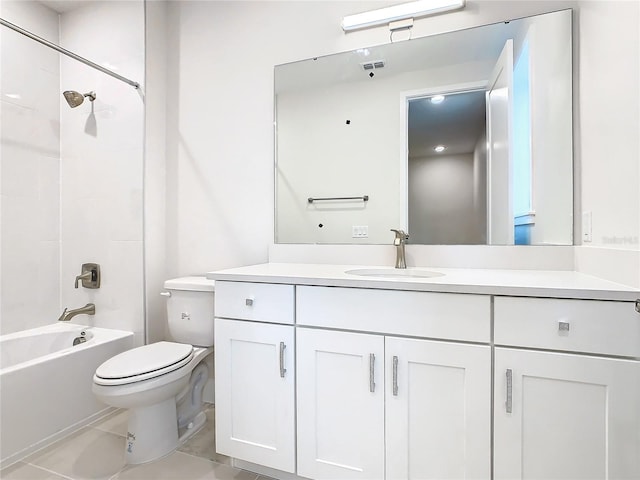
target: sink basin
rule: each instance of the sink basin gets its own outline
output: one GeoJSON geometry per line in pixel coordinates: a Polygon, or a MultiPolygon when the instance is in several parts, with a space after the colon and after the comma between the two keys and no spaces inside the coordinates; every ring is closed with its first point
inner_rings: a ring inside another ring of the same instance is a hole
{"type": "Polygon", "coordinates": [[[381,268],[376,269],[354,269],[345,271],[346,274],[368,277],[397,278],[430,278],[442,276],[445,274],[425,270],[408,268],[409,269],[381,268]]]}

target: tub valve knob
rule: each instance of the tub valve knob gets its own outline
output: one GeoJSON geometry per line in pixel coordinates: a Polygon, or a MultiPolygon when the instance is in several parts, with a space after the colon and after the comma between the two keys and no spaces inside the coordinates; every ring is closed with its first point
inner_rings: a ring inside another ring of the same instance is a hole
{"type": "Polygon", "coordinates": [[[100,287],[100,266],[95,263],[86,263],[82,265],[81,274],[75,277],[75,283],[74,285],[77,290],[80,282],[84,288],[95,289],[100,287]]]}

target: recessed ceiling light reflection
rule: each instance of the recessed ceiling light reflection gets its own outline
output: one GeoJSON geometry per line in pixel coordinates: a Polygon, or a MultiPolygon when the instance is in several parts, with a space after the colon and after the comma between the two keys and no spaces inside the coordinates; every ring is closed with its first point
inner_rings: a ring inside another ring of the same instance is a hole
{"type": "Polygon", "coordinates": [[[434,148],[434,151],[438,153],[444,152],[443,151],[447,148],[443,145],[439,145],[434,148]]]}
{"type": "Polygon", "coordinates": [[[443,102],[445,100],[445,96],[443,95],[436,95],[430,98],[431,103],[435,104],[439,104],[443,102]]]}

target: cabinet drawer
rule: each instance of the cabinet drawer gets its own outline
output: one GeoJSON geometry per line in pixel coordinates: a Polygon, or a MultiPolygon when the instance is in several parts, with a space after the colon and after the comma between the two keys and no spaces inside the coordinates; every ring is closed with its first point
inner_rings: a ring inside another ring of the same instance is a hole
{"type": "Polygon", "coordinates": [[[490,297],[483,295],[459,294],[331,287],[298,286],[296,292],[296,318],[298,324],[314,326],[433,338],[480,342],[490,342],[490,297]]]}
{"type": "Polygon", "coordinates": [[[632,302],[530,298],[496,297],[494,305],[494,319],[495,323],[494,338],[496,344],[569,351],[640,357],[640,315],[636,313],[632,302]]]}
{"type": "Polygon", "coordinates": [[[287,285],[260,283],[216,281],[215,298],[215,317],[250,320],[272,323],[289,324],[294,324],[294,285],[287,285]]]}

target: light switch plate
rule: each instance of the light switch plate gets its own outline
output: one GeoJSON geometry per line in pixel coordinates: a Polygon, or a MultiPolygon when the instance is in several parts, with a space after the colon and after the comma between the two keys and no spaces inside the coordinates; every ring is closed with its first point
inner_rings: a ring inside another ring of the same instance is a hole
{"type": "Polygon", "coordinates": [[[352,226],[352,238],[368,238],[368,226],[352,226]]]}

